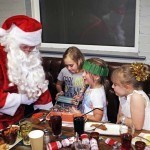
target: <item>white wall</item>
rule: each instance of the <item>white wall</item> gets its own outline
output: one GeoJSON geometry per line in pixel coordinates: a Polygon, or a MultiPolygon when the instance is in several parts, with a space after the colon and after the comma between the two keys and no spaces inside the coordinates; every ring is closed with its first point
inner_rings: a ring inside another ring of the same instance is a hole
{"type": "MultiPolygon", "coordinates": [[[[140,25],[139,29],[140,28],[139,34],[140,32],[139,39],[139,56],[145,56],[146,58],[146,60],[144,60],[145,63],[150,64],[150,28],[150,0],[140,0],[140,14],[139,19],[140,25]]],[[[1,26],[4,21],[4,20],[10,16],[18,14],[30,14],[30,6],[28,5],[29,1],[30,0],[0,0],[0,24],[1,26]],[[26,3],[27,7],[25,5],[26,3]]],[[[119,61],[123,62],[142,61],[140,60],[132,59],[126,60],[128,59],[114,58],[108,58],[104,57],[103,59],[104,59],[108,61],[119,61]]],[[[51,55],[50,53],[50,56],[56,56],[61,57],[61,55],[51,55]]],[[[90,57],[89,55],[88,57],[90,57]]]]}
{"type": "Polygon", "coordinates": [[[150,64],[150,0],[140,0],[140,16],[139,20],[140,24],[140,29],[139,34],[140,32],[139,39],[139,55],[147,56],[146,57],[146,62],[150,64]]]}
{"type": "Polygon", "coordinates": [[[7,18],[14,15],[21,14],[26,14],[25,3],[25,1],[23,0],[0,0],[0,27],[5,20],[7,18]]]}

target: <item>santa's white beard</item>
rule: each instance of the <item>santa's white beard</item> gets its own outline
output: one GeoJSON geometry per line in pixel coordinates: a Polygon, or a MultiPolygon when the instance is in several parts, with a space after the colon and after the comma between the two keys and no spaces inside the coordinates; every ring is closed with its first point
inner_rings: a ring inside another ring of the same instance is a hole
{"type": "Polygon", "coordinates": [[[6,47],[5,51],[9,52],[8,53],[7,55],[8,61],[8,76],[10,81],[16,85],[17,85],[18,89],[18,92],[22,94],[27,94],[30,100],[30,98],[37,99],[41,94],[47,90],[48,85],[48,81],[46,80],[45,79],[45,74],[42,66],[40,57],[39,52],[36,48],[29,54],[28,55],[23,52],[16,43],[11,41],[9,45],[6,47]]]}

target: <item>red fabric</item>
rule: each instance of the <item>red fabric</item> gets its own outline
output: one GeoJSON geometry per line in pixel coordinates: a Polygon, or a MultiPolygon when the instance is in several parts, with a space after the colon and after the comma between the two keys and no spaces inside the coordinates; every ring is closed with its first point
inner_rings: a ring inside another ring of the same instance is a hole
{"type": "Polygon", "coordinates": [[[8,126],[16,123],[17,121],[18,123],[20,119],[24,117],[24,112],[25,108],[22,104],[18,109],[14,116],[10,116],[5,114],[6,115],[0,115],[0,129],[2,129],[8,127],[8,126]]]}
{"type": "Polygon", "coordinates": [[[26,32],[33,32],[41,29],[42,27],[40,23],[36,20],[27,16],[21,15],[16,15],[18,16],[13,16],[9,18],[3,23],[2,28],[6,30],[9,30],[13,24],[14,24],[22,30],[26,32]]]}
{"type": "MultiPolygon", "coordinates": [[[[1,45],[0,48],[0,109],[4,107],[6,102],[6,97],[7,99],[8,92],[11,93],[17,93],[18,91],[16,86],[8,87],[10,86],[8,86],[10,82],[9,82],[7,74],[7,67],[6,62],[7,64],[6,56],[6,52],[3,51],[3,47],[1,45]]],[[[8,125],[13,124],[17,122],[22,118],[23,118],[24,114],[24,105],[20,105],[20,106],[17,110],[14,116],[10,116],[5,114],[0,114],[0,129],[1,129],[8,126],[8,125]]],[[[52,101],[51,95],[50,94],[48,90],[44,93],[43,93],[35,103],[36,104],[38,104],[43,105],[48,103],[52,101]]]]}
{"type": "Polygon", "coordinates": [[[48,103],[52,101],[52,98],[50,93],[49,90],[45,91],[39,98],[40,99],[33,104],[37,105],[43,105],[48,103]]]}

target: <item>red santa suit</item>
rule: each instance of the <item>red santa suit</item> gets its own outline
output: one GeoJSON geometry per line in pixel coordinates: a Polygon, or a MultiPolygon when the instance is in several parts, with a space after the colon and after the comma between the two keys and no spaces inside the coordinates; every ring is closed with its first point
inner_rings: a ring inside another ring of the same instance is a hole
{"type": "Polygon", "coordinates": [[[27,94],[21,93],[21,90],[18,90],[18,86],[13,83],[9,80],[8,71],[8,64],[7,51],[5,50],[6,46],[5,44],[5,39],[1,40],[2,37],[6,35],[10,34],[14,39],[17,38],[19,43],[22,43],[30,46],[34,46],[40,44],[41,42],[41,24],[37,21],[36,20],[23,15],[17,15],[19,16],[14,16],[7,19],[0,30],[0,43],[2,42],[3,44],[0,45],[0,129],[7,127],[8,125],[13,124],[17,122],[22,118],[24,117],[24,107],[25,105],[29,105],[33,103],[35,109],[43,109],[48,110],[53,106],[52,103],[52,99],[49,91],[48,90],[48,86],[42,90],[41,91],[40,96],[39,94],[36,98],[34,97],[29,97],[27,94]]]}

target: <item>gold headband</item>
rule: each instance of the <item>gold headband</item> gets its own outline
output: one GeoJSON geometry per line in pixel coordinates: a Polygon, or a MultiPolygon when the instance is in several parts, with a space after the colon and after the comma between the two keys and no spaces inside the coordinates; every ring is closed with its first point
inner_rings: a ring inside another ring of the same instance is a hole
{"type": "Polygon", "coordinates": [[[132,63],[131,65],[132,73],[135,77],[137,81],[143,81],[147,80],[150,74],[150,73],[146,71],[146,66],[142,63],[132,63]]]}

